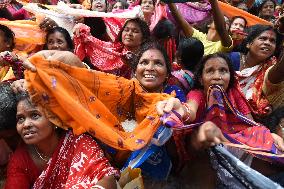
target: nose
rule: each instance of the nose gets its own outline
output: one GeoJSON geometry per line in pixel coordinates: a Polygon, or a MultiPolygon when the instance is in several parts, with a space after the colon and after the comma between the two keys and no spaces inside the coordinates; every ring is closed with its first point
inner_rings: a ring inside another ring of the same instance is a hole
{"type": "Polygon", "coordinates": [[[30,129],[28,128],[32,127],[32,122],[28,119],[26,119],[22,124],[24,129],[30,129]]]}
{"type": "Polygon", "coordinates": [[[133,34],[132,30],[128,30],[127,33],[127,35],[132,36],[133,34]]]}
{"type": "Polygon", "coordinates": [[[221,80],[222,78],[222,74],[218,71],[216,71],[213,76],[213,79],[216,80],[221,80]]]}
{"type": "Polygon", "coordinates": [[[154,63],[151,61],[146,65],[145,70],[154,70],[154,63]]]}
{"type": "Polygon", "coordinates": [[[52,46],[52,49],[50,50],[55,50],[59,48],[59,45],[56,43],[55,42],[52,46]]]}

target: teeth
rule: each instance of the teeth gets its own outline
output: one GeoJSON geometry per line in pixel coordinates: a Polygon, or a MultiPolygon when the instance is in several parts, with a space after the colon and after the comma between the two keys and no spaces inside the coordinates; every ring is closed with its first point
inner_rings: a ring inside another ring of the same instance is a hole
{"type": "Polygon", "coordinates": [[[146,78],[149,78],[154,79],[156,77],[153,75],[147,75],[149,74],[143,76],[146,78]]]}

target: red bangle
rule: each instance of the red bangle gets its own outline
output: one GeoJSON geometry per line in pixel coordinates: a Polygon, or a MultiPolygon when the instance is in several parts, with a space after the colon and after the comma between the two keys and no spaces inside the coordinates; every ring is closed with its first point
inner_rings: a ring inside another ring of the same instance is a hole
{"type": "Polygon", "coordinates": [[[191,120],[190,114],[191,116],[190,107],[187,103],[182,103],[182,104],[185,108],[186,109],[185,116],[183,116],[183,122],[187,122],[191,121],[190,118],[191,120]]]}

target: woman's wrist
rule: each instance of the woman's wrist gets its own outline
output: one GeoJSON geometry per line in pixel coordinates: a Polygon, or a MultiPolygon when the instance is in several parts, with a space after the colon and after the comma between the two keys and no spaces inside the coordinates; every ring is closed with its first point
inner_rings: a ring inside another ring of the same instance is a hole
{"type": "Polygon", "coordinates": [[[182,118],[183,122],[186,123],[191,121],[191,113],[190,106],[186,103],[182,103],[184,111],[184,114],[182,118]]]}

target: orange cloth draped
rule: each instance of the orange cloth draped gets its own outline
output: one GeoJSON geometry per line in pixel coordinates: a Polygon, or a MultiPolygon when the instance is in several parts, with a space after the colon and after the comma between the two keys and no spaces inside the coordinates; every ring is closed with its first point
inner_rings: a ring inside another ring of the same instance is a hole
{"type": "Polygon", "coordinates": [[[64,128],[71,127],[76,135],[87,132],[111,147],[122,150],[137,150],[148,144],[160,123],[160,118],[157,114],[155,106],[156,102],[168,98],[170,95],[157,93],[145,93],[136,79],[130,80],[107,73],[70,66],[58,61],[51,61],[46,59],[40,55],[34,55],[29,60],[37,67],[37,72],[26,71],[25,75],[28,85],[28,90],[33,101],[44,107],[47,111],[49,119],[58,126],[64,128]],[[134,131],[130,133],[125,132],[120,124],[128,118],[134,117],[138,124],[134,131]]]}
{"type": "Polygon", "coordinates": [[[218,4],[224,15],[229,16],[227,17],[231,18],[235,16],[240,16],[244,17],[247,21],[248,22],[247,26],[255,25],[256,24],[271,25],[273,24],[265,20],[251,14],[247,12],[232,6],[226,3],[225,3],[218,1],[218,4]]]}
{"type": "Polygon", "coordinates": [[[45,32],[40,29],[38,25],[35,21],[27,20],[19,20],[15,21],[0,21],[0,24],[4,25],[10,28],[15,34],[15,41],[16,45],[15,49],[18,51],[25,52],[24,54],[31,54],[29,53],[38,51],[45,42],[45,32]]]}

